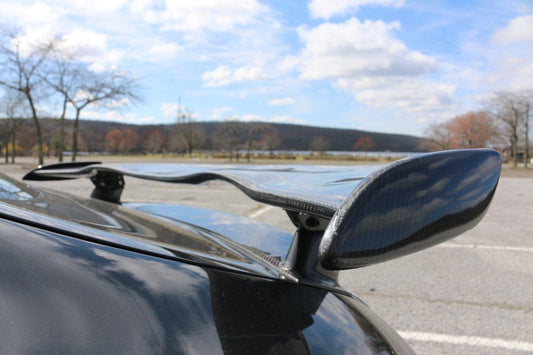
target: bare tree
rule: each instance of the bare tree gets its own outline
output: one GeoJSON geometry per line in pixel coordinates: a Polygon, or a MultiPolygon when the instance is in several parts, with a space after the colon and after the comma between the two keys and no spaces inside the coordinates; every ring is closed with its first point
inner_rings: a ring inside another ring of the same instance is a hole
{"type": "Polygon", "coordinates": [[[531,112],[533,108],[533,95],[530,93],[526,93],[523,98],[523,116],[524,134],[525,154],[524,167],[528,169],[528,164],[530,156],[529,153],[529,132],[530,126],[531,112]]]}
{"type": "Polygon", "coordinates": [[[60,123],[59,136],[57,140],[58,161],[63,162],[63,154],[66,147],[65,142],[65,130],[64,126],[68,103],[75,97],[76,93],[84,88],[85,82],[88,76],[88,68],[75,61],[75,54],[66,51],[57,46],[51,51],[50,63],[47,70],[43,75],[43,80],[60,96],[61,102],[61,113],[59,119],[60,123]]]}
{"type": "Polygon", "coordinates": [[[436,123],[431,125],[427,128],[425,133],[427,140],[423,144],[425,148],[434,151],[442,150],[446,150],[454,148],[453,133],[449,127],[451,122],[447,121],[442,123],[436,123]]]}
{"type": "Polygon", "coordinates": [[[138,151],[138,147],[141,140],[139,134],[132,128],[125,127],[120,130],[123,138],[120,144],[121,149],[123,154],[124,153],[130,154],[138,151]]]}
{"type": "MultiPolygon", "coordinates": [[[[49,158],[54,150],[54,141],[58,141],[57,130],[57,122],[55,119],[47,118],[42,118],[41,121],[42,136],[43,144],[43,153],[49,158]]],[[[59,148],[59,144],[57,144],[55,148],[59,148]]]]}
{"type": "Polygon", "coordinates": [[[9,145],[11,130],[11,126],[9,121],[7,118],[3,118],[1,119],[0,120],[0,148],[2,152],[5,156],[5,163],[8,164],[9,162],[9,145]]]}
{"type": "Polygon", "coordinates": [[[311,140],[310,145],[310,150],[313,151],[318,151],[320,155],[324,155],[327,150],[328,150],[330,146],[330,142],[325,138],[322,135],[311,140]]]}
{"type": "Polygon", "coordinates": [[[15,164],[15,159],[17,147],[17,133],[20,126],[24,120],[28,115],[27,108],[24,102],[24,97],[20,92],[12,90],[8,90],[1,100],[1,110],[6,118],[6,123],[8,127],[8,131],[5,143],[6,152],[5,161],[8,162],[9,140],[11,140],[11,163],[15,164]]]}
{"type": "Polygon", "coordinates": [[[121,143],[124,139],[124,138],[120,129],[113,129],[107,133],[105,140],[106,144],[106,149],[112,153],[116,154],[120,152],[121,150],[121,143]]]}
{"type": "Polygon", "coordinates": [[[354,144],[353,146],[353,150],[358,151],[366,151],[364,152],[370,151],[376,147],[375,141],[369,136],[367,135],[362,135],[364,136],[360,136],[354,144]]]}
{"type": "Polygon", "coordinates": [[[424,146],[432,150],[463,149],[489,147],[493,146],[499,142],[501,134],[500,130],[493,117],[489,113],[482,111],[477,112],[469,112],[462,114],[442,123],[432,125],[426,130],[427,140],[424,146]]]}
{"type": "Polygon", "coordinates": [[[517,168],[518,158],[518,151],[519,131],[522,125],[526,124],[527,128],[525,134],[526,140],[525,144],[526,148],[526,159],[529,152],[528,141],[529,120],[531,107],[531,101],[528,96],[523,93],[517,92],[499,92],[493,98],[490,106],[492,115],[501,122],[504,126],[511,144],[511,154],[513,158],[513,166],[517,168]]]}
{"type": "Polygon", "coordinates": [[[18,140],[17,148],[19,145],[22,149],[23,153],[27,154],[32,152],[33,148],[37,146],[37,141],[33,124],[32,120],[23,120],[18,128],[17,133],[17,142],[18,140]]]}
{"type": "Polygon", "coordinates": [[[189,156],[191,158],[193,150],[197,148],[203,144],[205,140],[206,136],[205,131],[195,122],[193,113],[187,109],[183,111],[181,109],[181,103],[177,117],[176,132],[177,138],[179,142],[178,144],[184,147],[189,156]]]}
{"type": "Polygon", "coordinates": [[[61,98],[61,107],[59,145],[59,161],[63,161],[63,152],[65,145],[64,124],[68,103],[74,108],[75,114],[74,125],[72,133],[72,161],[76,160],[79,143],[79,119],[82,110],[91,105],[98,105],[102,107],[112,104],[119,106],[141,99],[137,92],[139,87],[137,80],[127,73],[116,70],[104,72],[98,74],[90,70],[88,66],[78,60],[76,53],[70,52],[58,44],[52,52],[47,71],[43,77],[46,82],[61,98]]]}
{"type": "Polygon", "coordinates": [[[281,146],[282,141],[277,130],[271,127],[268,131],[263,134],[260,141],[259,140],[259,145],[261,148],[269,151],[269,155],[272,159],[273,155],[273,151],[281,146]]]}
{"type": "Polygon", "coordinates": [[[498,143],[500,136],[499,129],[493,117],[486,112],[481,111],[479,112],[469,112],[455,117],[449,121],[448,128],[453,134],[454,148],[480,148],[493,146],[494,144],[498,143]]]}
{"type": "Polygon", "coordinates": [[[51,41],[32,45],[23,41],[23,36],[19,31],[4,27],[0,29],[0,85],[8,89],[20,92],[24,97],[31,111],[31,115],[35,128],[37,140],[37,148],[39,165],[44,163],[43,155],[41,129],[37,109],[37,102],[38,96],[43,94],[43,82],[41,73],[44,69],[47,59],[56,42],[55,39],[51,41]]]}
{"type": "Polygon", "coordinates": [[[233,153],[235,150],[236,156],[236,160],[239,160],[238,152],[236,151],[241,140],[241,130],[242,132],[241,122],[235,121],[226,121],[218,125],[216,134],[217,140],[220,147],[227,150],[230,156],[230,162],[233,158],[233,153]]]}
{"type": "Polygon", "coordinates": [[[148,137],[144,140],[143,144],[143,148],[147,151],[151,153],[158,153],[162,151],[166,145],[166,139],[163,133],[159,129],[155,129],[149,133],[148,137]]]}
{"type": "Polygon", "coordinates": [[[135,101],[140,101],[141,97],[138,93],[139,87],[138,80],[129,74],[115,70],[102,73],[99,75],[89,71],[84,71],[85,75],[82,80],[83,84],[76,92],[74,97],[70,97],[68,101],[74,107],[75,113],[75,118],[72,139],[72,161],[76,160],[78,146],[79,124],[80,112],[89,105],[98,104],[104,106],[115,103],[121,103],[123,107],[128,103],[135,101]]]}
{"type": "Polygon", "coordinates": [[[270,129],[267,125],[257,122],[251,122],[245,123],[246,141],[246,159],[249,164],[251,157],[251,151],[255,146],[257,142],[262,135],[270,129]]]}
{"type": "MultiPolygon", "coordinates": [[[[82,138],[85,142],[89,153],[100,152],[105,151],[105,138],[108,131],[106,130],[98,129],[85,129],[80,133],[82,138]]],[[[65,131],[71,136],[72,136],[72,132],[65,131]]]]}

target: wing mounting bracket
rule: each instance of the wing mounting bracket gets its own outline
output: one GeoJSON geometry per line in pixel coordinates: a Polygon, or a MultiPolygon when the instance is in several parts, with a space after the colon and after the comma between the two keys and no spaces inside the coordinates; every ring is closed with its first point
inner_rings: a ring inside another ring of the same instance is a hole
{"type": "Polygon", "coordinates": [[[113,203],[120,204],[120,200],[125,184],[125,182],[122,174],[117,173],[109,171],[98,171],[95,175],[90,178],[95,187],[91,194],[91,197],[113,203]]]}

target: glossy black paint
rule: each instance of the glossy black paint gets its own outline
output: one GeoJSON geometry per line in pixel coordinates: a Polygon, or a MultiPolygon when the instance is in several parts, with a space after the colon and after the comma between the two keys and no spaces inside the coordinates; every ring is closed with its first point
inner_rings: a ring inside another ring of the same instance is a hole
{"type": "MultiPolygon", "coordinates": [[[[53,170],[60,169],[75,169],[84,168],[88,166],[101,164],[101,162],[95,161],[85,161],[83,162],[63,162],[54,164],[44,165],[46,166],[39,165],[37,169],[33,170],[35,171],[53,170]]],[[[33,174],[33,171],[25,175],[25,179],[32,180],[48,181],[59,180],[66,180],[73,179],[73,177],[66,177],[50,176],[37,174],[33,174]]]]}
{"type": "Polygon", "coordinates": [[[359,301],[318,288],[302,286],[283,281],[247,276],[189,264],[70,237],[0,218],[0,354],[38,353],[93,353],[134,354],[187,353],[210,354],[288,353],[295,354],[322,353],[351,353],[366,354],[411,353],[409,347],[387,326],[359,301]]]}
{"type": "Polygon", "coordinates": [[[182,206],[138,204],[129,208],[93,199],[86,199],[31,187],[4,176],[0,176],[0,217],[21,222],[54,232],[60,233],[157,256],[236,271],[264,277],[294,279],[291,275],[283,270],[279,265],[284,259],[292,239],[291,234],[267,225],[255,222],[246,218],[219,212],[182,206]]]}
{"type": "Polygon", "coordinates": [[[369,176],[356,188],[339,209],[326,229],[319,248],[319,256],[321,263],[325,268],[334,270],[355,268],[391,259],[429,247],[456,236],[474,226],[480,221],[487,209],[496,189],[501,169],[501,155],[495,151],[487,149],[477,149],[440,152],[418,156],[414,158],[396,162],[369,176]]]}
{"type": "Polygon", "coordinates": [[[284,260],[291,243],[293,236],[292,234],[267,224],[261,223],[251,219],[228,213],[218,211],[173,204],[147,203],[123,203],[124,207],[162,218],[173,223],[184,223],[195,226],[201,226],[203,229],[208,230],[226,238],[231,237],[231,240],[244,246],[255,249],[260,253],[263,253],[273,260],[276,264],[284,260]]]}

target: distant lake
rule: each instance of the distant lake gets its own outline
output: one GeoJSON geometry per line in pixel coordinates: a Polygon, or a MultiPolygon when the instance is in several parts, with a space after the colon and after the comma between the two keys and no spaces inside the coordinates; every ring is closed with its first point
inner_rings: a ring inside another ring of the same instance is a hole
{"type": "MultiPolygon", "coordinates": [[[[379,158],[386,158],[397,159],[410,157],[421,154],[421,152],[378,152],[370,151],[366,152],[362,151],[327,151],[323,153],[323,155],[336,156],[356,157],[379,158]]],[[[320,153],[315,151],[311,152],[312,151],[280,150],[274,150],[272,153],[279,156],[300,156],[319,155],[320,153]]],[[[77,156],[103,155],[111,155],[111,152],[94,152],[81,151],[77,152],[77,156]]],[[[270,154],[270,151],[266,150],[251,150],[250,152],[252,156],[266,156],[270,154]]],[[[67,156],[72,155],[72,151],[64,151],[62,155],[67,156]]],[[[245,154],[247,150],[240,149],[239,154],[245,154]]]]}
{"type": "MultiPolygon", "coordinates": [[[[399,158],[410,157],[421,154],[420,152],[381,152],[367,151],[369,152],[361,151],[327,151],[323,154],[333,156],[348,156],[355,157],[388,158],[399,158]]],[[[272,153],[275,155],[296,155],[304,156],[314,154],[316,155],[320,153],[307,151],[279,150],[274,150],[272,153]]],[[[251,153],[253,155],[269,155],[271,151],[259,150],[252,150],[251,153]]],[[[240,150],[242,155],[243,150],[240,150]]]]}

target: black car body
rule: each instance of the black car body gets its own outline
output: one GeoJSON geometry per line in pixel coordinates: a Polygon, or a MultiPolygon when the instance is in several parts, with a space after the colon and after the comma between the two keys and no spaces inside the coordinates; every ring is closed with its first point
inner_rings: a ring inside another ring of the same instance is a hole
{"type": "Polygon", "coordinates": [[[337,284],[338,270],[363,266],[409,253],[448,239],[475,225],[483,216],[494,193],[500,173],[501,157],[491,149],[430,154],[395,163],[369,174],[353,168],[294,168],[180,166],[181,171],[129,167],[84,163],[48,166],[32,171],[26,178],[52,180],[89,176],[95,184],[93,198],[87,199],[32,187],[4,176],[0,177],[0,353],[206,353],[297,353],[372,354],[411,353],[409,346],[356,296],[337,284]],[[294,235],[271,226],[227,213],[169,204],[122,203],[119,197],[124,185],[123,175],[170,182],[196,183],[217,178],[228,181],[256,200],[284,208],[297,228],[294,235]],[[301,176],[308,176],[315,189],[311,189],[301,176]]]}

